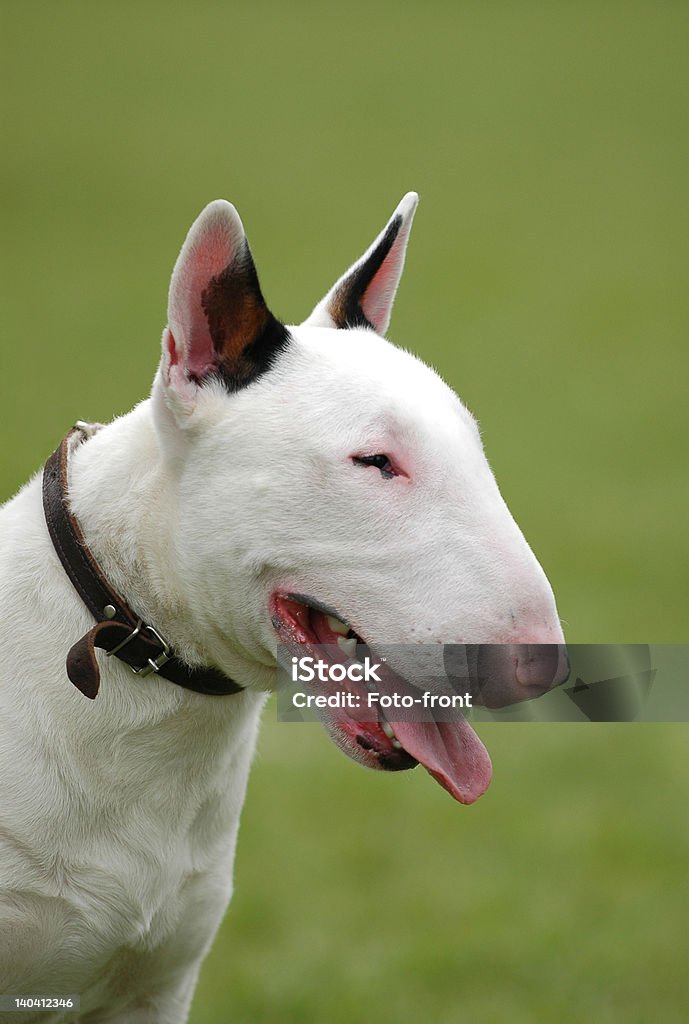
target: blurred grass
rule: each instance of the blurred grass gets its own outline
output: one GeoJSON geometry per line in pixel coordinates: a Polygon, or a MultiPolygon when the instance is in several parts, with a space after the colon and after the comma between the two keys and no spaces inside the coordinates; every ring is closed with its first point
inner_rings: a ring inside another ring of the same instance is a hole
{"type": "Polygon", "coordinates": [[[623,1022],[683,1022],[689,993],[685,964],[686,872],[689,831],[686,815],[686,726],[486,726],[481,730],[494,758],[497,773],[490,793],[470,809],[460,809],[420,768],[401,777],[365,772],[336,754],[317,726],[276,724],[269,713],[252,778],[239,842],[235,897],[222,932],[204,968],[193,1019],[198,1024],[229,1018],[241,1024],[361,1021],[452,1024],[460,1020],[527,1023],[536,1020],[623,1022]]]}
{"type": "MultiPolygon", "coordinates": [[[[371,239],[403,193],[414,187],[422,199],[390,335],[436,365],[478,416],[503,493],[553,582],[571,642],[681,642],[687,639],[688,370],[687,191],[687,5],[668,2],[350,4],[343,8],[299,3],[67,3],[4,5],[5,120],[0,495],[10,495],[35,469],[75,417],[108,420],[145,395],[156,364],[170,269],[189,222],[209,199],[224,195],[239,205],[270,304],[287,321],[299,320],[371,239]]],[[[279,726],[268,716],[240,838],[237,897],[202,977],[191,1021],[384,1021],[677,1020],[689,993],[680,953],[686,941],[686,731],[681,727],[485,727],[498,771],[490,794],[468,812],[455,807],[420,771],[396,779],[364,773],[339,756],[313,726],[279,726]]]]}

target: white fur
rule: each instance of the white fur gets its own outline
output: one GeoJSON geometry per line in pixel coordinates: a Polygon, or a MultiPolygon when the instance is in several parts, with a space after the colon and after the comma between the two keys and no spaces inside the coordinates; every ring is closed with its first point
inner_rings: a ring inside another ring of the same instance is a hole
{"type": "MultiPolygon", "coordinates": [[[[115,659],[102,659],[102,686],[96,701],[88,701],[65,678],[65,652],[93,624],[50,545],[43,517],[38,476],[0,511],[0,779],[0,992],[78,992],[89,1021],[182,1023],[186,1018],[197,974],[229,899],[238,822],[264,694],[273,686],[276,639],[267,604],[274,590],[308,592],[345,613],[372,642],[562,642],[550,585],[501,498],[470,413],[432,370],[367,329],[339,331],[313,323],[327,320],[327,300],[310,323],[291,329],[293,340],[268,373],[232,396],[218,383],[197,389],[171,361],[169,336],[150,398],[76,449],[71,464],[69,493],[86,538],[113,584],[193,664],[214,664],[248,687],[241,695],[217,698],[194,694],[156,677],[141,681],[115,659]],[[378,472],[352,465],[352,453],[394,454],[410,477],[384,481],[378,472]]],[[[244,235],[230,204],[212,204],[205,216],[233,248],[244,235]]],[[[173,277],[170,320],[175,342],[183,351],[189,319],[173,277]]],[[[406,199],[404,239],[416,204],[406,199]]],[[[388,318],[392,292],[375,315],[388,318]]],[[[62,1019],[45,1012],[40,1022],[62,1019]]]]}

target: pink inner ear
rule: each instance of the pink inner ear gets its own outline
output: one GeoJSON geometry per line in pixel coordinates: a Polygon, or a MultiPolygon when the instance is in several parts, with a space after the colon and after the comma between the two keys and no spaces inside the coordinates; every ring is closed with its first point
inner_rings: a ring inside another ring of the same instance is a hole
{"type": "Polygon", "coordinates": [[[217,354],[215,353],[206,316],[202,306],[202,296],[212,277],[222,272],[232,259],[232,253],[226,240],[209,234],[204,240],[203,247],[199,250],[192,250],[190,271],[189,304],[188,312],[190,316],[189,331],[187,342],[186,369],[188,376],[200,380],[217,366],[217,354]]]}
{"type": "Polygon", "coordinates": [[[167,328],[163,338],[164,354],[168,358],[163,360],[163,370],[165,383],[179,395],[184,401],[192,403],[197,389],[196,385],[191,381],[188,373],[181,359],[182,353],[171,331],[167,328]]]}
{"type": "MultiPolygon", "coordinates": [[[[169,358],[168,365],[168,382],[169,384],[173,375],[171,371],[176,367],[180,365],[180,352],[172,332],[168,330],[166,340],[166,344],[169,358]]],[[[215,368],[217,364],[215,360],[212,362],[199,362],[194,364],[191,359],[188,359],[184,368],[188,377],[201,378],[208,372],[215,368]]]]}
{"type": "Polygon", "coordinates": [[[218,366],[218,355],[215,351],[206,316],[202,304],[202,297],[212,279],[223,272],[233,261],[241,227],[227,221],[221,213],[208,217],[204,223],[197,224],[195,237],[188,238],[175,268],[170,297],[169,326],[174,337],[167,343],[171,366],[181,362],[187,378],[200,380],[218,366]]]}
{"type": "Polygon", "coordinates": [[[377,331],[384,332],[389,322],[391,307],[394,297],[401,270],[400,265],[403,248],[399,245],[399,237],[385,261],[372,280],[361,301],[361,305],[365,316],[377,331]]]}
{"type": "Polygon", "coordinates": [[[178,351],[174,337],[169,329],[166,335],[166,345],[169,358],[169,367],[171,368],[177,365],[179,361],[179,356],[178,351]]]}
{"type": "Polygon", "coordinates": [[[166,381],[168,386],[173,385],[179,387],[185,387],[186,375],[180,361],[180,351],[173,335],[169,328],[165,331],[164,344],[168,357],[166,371],[166,381]]]}

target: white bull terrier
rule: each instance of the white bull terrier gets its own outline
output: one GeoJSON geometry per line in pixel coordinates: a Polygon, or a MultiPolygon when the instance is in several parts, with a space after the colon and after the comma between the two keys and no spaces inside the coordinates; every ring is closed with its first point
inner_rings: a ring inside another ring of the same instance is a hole
{"type": "MultiPolygon", "coordinates": [[[[344,663],[358,644],[504,644],[488,668],[502,689],[494,704],[535,695],[565,677],[566,652],[560,645],[554,670],[549,653],[563,638],[550,585],[499,493],[471,414],[434,371],[384,339],[418,196],[408,193],[372,246],[335,285],[301,326],[286,327],[268,312],[240,218],[226,201],[211,202],[192,226],[173,271],[160,366],[149,398],[107,426],[79,425],[40,474],[0,510],[0,993],[80,995],[79,1021],[178,1024],[186,1020],[199,968],[230,900],[236,836],[262,705],[274,685],[277,643],[338,646],[344,663]]],[[[357,722],[344,711],[330,711],[324,722],[337,745],[365,766],[395,770],[421,762],[456,799],[469,804],[487,788],[492,770],[486,750],[461,715],[437,725],[395,721],[357,722]]],[[[23,1020],[75,1020],[59,1006],[23,1020]]]]}

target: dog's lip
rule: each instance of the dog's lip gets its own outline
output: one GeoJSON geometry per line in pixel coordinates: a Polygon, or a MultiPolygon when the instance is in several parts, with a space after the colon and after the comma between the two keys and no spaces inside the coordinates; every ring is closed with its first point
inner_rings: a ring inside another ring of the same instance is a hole
{"type": "MultiPolygon", "coordinates": [[[[336,609],[321,601],[309,595],[294,592],[290,592],[283,595],[287,600],[303,606],[308,609],[312,609],[326,615],[338,619],[348,627],[353,632],[357,632],[353,628],[351,622],[336,609]]],[[[279,598],[282,595],[275,595],[279,598]]]]}

